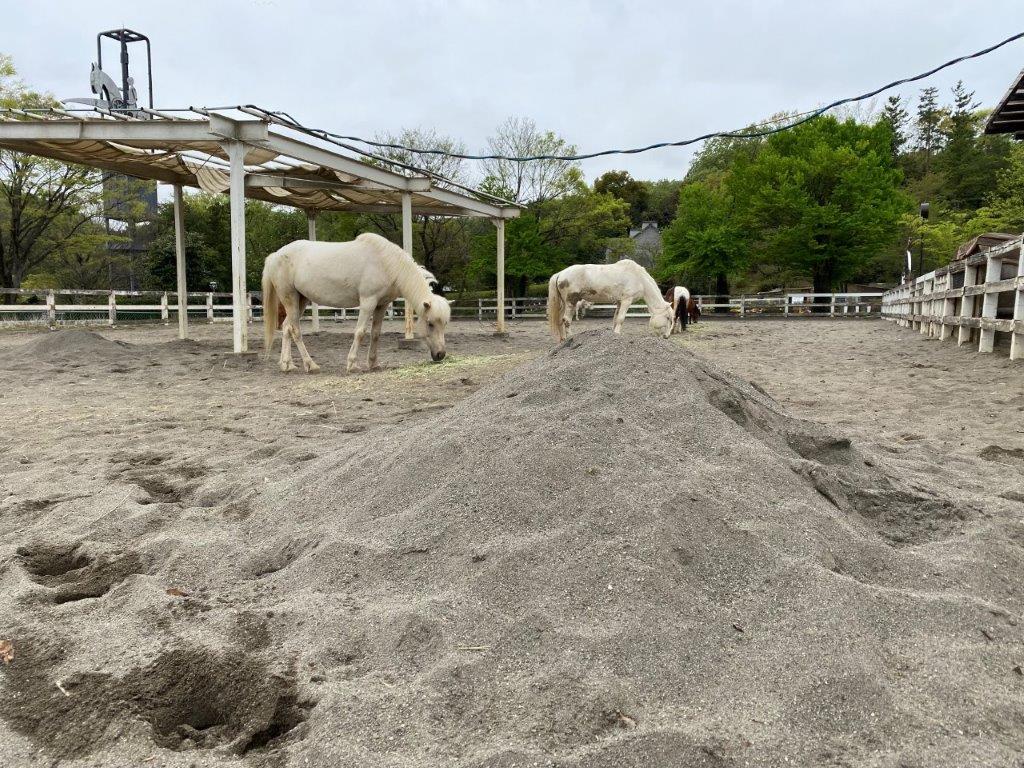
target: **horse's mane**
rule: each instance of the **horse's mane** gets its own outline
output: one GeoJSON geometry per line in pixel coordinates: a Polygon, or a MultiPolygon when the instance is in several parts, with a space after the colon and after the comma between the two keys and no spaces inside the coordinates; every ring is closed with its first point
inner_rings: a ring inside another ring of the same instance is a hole
{"type": "Polygon", "coordinates": [[[379,258],[381,264],[389,276],[394,280],[406,300],[418,303],[429,298],[433,294],[424,275],[424,271],[404,249],[376,233],[362,233],[355,239],[372,248],[379,258]]]}
{"type": "Polygon", "coordinates": [[[623,265],[636,272],[646,287],[646,295],[645,299],[650,305],[650,301],[655,295],[663,301],[671,302],[666,300],[656,282],[647,269],[632,259],[624,258],[619,260],[616,264],[623,265]]]}

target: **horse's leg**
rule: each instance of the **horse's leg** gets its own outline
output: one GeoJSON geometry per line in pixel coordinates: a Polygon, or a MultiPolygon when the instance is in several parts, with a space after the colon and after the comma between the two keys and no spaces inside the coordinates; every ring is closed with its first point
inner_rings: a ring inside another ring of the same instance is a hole
{"type": "Polygon", "coordinates": [[[367,361],[369,370],[376,370],[380,368],[377,363],[379,340],[382,324],[386,311],[386,305],[378,305],[374,311],[373,315],[368,357],[367,361]]]}
{"type": "Polygon", "coordinates": [[[281,352],[279,360],[279,367],[282,372],[286,372],[297,369],[291,358],[291,349],[292,337],[290,330],[292,320],[292,316],[289,309],[290,305],[290,299],[284,295],[279,296],[280,306],[285,310],[285,318],[281,324],[281,352]]]}
{"type": "Polygon", "coordinates": [[[570,302],[566,300],[563,305],[562,322],[562,331],[560,341],[564,341],[569,336],[575,310],[576,302],[570,302]]]}
{"type": "Polygon", "coordinates": [[[359,314],[354,333],[352,345],[347,356],[346,372],[351,372],[353,368],[358,368],[356,361],[359,347],[362,341],[369,320],[376,307],[376,299],[371,301],[363,300],[360,304],[359,314]]]}
{"type": "Polygon", "coordinates": [[[289,302],[288,309],[289,323],[288,330],[289,334],[294,341],[303,361],[304,370],[308,373],[316,373],[321,369],[312,359],[305,345],[301,335],[300,321],[308,300],[296,294],[294,301],[289,302]],[[290,321],[294,316],[294,322],[290,321]]]}
{"type": "Polygon", "coordinates": [[[621,300],[615,314],[613,325],[613,330],[615,334],[621,334],[623,322],[627,312],[632,302],[628,299],[621,300]]]}

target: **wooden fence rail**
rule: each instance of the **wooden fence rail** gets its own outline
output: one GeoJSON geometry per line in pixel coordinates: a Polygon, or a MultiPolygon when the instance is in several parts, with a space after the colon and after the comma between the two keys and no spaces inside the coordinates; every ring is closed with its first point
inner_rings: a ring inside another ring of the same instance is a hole
{"type": "MultiPolygon", "coordinates": [[[[166,325],[177,312],[177,293],[160,291],[117,291],[81,289],[0,289],[0,295],[27,297],[36,301],[0,305],[0,322],[44,322],[53,327],[62,323],[92,321],[115,325],[119,319],[158,319],[166,325]],[[75,303],[91,297],[104,298],[103,302],[75,303]]],[[[748,318],[775,316],[827,315],[833,317],[860,317],[879,316],[882,293],[792,293],[778,296],[694,296],[703,313],[715,312],[717,316],[748,318]]],[[[189,303],[186,308],[190,316],[205,317],[207,322],[230,319],[232,294],[223,292],[188,292],[188,300],[201,299],[203,303],[189,303]]],[[[475,318],[480,321],[493,320],[497,313],[496,299],[452,300],[452,317],[457,318],[475,318]]],[[[505,311],[507,319],[540,319],[546,315],[546,299],[540,297],[506,298],[505,311]]],[[[312,322],[312,331],[318,331],[321,319],[347,320],[357,314],[358,309],[310,305],[306,311],[312,322]]],[[[250,292],[247,296],[247,320],[262,317],[261,292],[250,292]]],[[[398,299],[388,310],[388,318],[404,317],[404,300],[398,299]]],[[[649,317],[646,306],[641,303],[632,305],[627,317],[649,317]]],[[[616,306],[599,304],[587,310],[595,314],[612,314],[616,306]]]]}
{"type": "Polygon", "coordinates": [[[919,330],[922,335],[943,340],[953,338],[955,328],[957,343],[962,346],[976,340],[981,353],[993,353],[997,332],[1010,334],[1010,360],[1024,359],[1024,260],[1021,256],[1024,240],[1023,236],[919,277],[885,293],[882,300],[882,316],[900,326],[919,330]]]}

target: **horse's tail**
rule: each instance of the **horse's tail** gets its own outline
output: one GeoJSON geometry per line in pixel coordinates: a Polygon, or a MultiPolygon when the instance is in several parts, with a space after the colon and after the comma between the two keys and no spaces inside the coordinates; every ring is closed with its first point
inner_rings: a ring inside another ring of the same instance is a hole
{"type": "Polygon", "coordinates": [[[547,312],[548,319],[551,332],[556,339],[562,341],[562,327],[563,305],[562,298],[557,284],[558,276],[557,273],[550,278],[549,282],[547,312]]]}
{"type": "Polygon", "coordinates": [[[681,328],[685,329],[688,321],[688,302],[681,300],[677,304],[675,310],[675,319],[680,322],[681,328]]]}
{"type": "Polygon", "coordinates": [[[696,323],[701,315],[700,304],[691,296],[690,303],[692,307],[691,318],[693,323],[696,323]]]}
{"type": "Polygon", "coordinates": [[[280,303],[271,275],[270,269],[272,254],[265,263],[262,279],[263,302],[264,340],[265,345],[264,354],[266,359],[270,359],[274,333],[277,329],[280,303]]]}

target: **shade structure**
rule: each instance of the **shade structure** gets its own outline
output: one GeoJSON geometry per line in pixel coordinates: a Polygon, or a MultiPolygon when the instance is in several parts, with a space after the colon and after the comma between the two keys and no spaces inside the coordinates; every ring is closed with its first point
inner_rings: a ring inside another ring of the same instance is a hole
{"type": "MultiPolygon", "coordinates": [[[[145,109],[131,115],[98,110],[79,112],[56,109],[28,110],[0,109],[0,147],[65,162],[211,192],[228,192],[231,197],[234,345],[235,352],[247,351],[244,233],[244,201],[246,197],[303,209],[313,216],[320,211],[391,213],[412,212],[418,215],[482,217],[499,223],[519,215],[521,206],[409,166],[389,167],[388,162],[325,138],[306,135],[266,111],[241,107],[223,111],[187,110],[184,114],[145,109]]],[[[411,249],[411,215],[403,216],[403,243],[411,249]]],[[[498,308],[499,325],[503,325],[503,307],[498,308]]],[[[503,285],[504,275],[499,270],[498,279],[503,285]]],[[[180,229],[181,216],[174,217],[180,229]]],[[[183,336],[188,327],[181,323],[183,336]]]]}
{"type": "Polygon", "coordinates": [[[1016,140],[1024,140],[1024,69],[1016,78],[1003,98],[990,115],[985,126],[985,134],[1012,134],[1016,140]]]}

